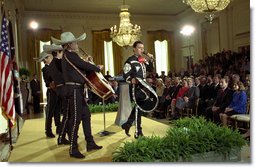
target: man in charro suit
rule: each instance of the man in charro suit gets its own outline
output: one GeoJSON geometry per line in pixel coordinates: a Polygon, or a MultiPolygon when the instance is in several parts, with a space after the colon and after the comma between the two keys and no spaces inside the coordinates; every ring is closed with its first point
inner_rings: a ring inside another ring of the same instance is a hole
{"type": "Polygon", "coordinates": [[[102,67],[101,65],[98,67],[92,64],[81,59],[77,53],[79,50],[78,44],[77,42],[85,39],[86,35],[84,32],[81,36],[77,38],[70,32],[65,32],[61,34],[61,40],[52,37],[53,44],[62,45],[64,49],[63,57],[61,63],[62,71],[65,83],[65,89],[67,101],[68,101],[67,106],[69,114],[69,126],[70,142],[71,142],[70,146],[69,153],[71,157],[80,158],[85,158],[85,156],[79,151],[78,146],[77,140],[78,136],[78,129],[83,115],[84,117],[86,126],[83,126],[83,128],[87,128],[83,131],[86,133],[85,136],[87,143],[87,151],[95,149],[101,149],[103,146],[99,146],[95,143],[91,134],[91,115],[88,108],[86,101],[84,97],[84,88],[85,80],[83,76],[86,72],[99,72],[102,67]]]}
{"type": "Polygon", "coordinates": [[[57,134],[59,133],[61,128],[60,129],[61,124],[60,119],[60,115],[61,109],[59,104],[59,100],[57,96],[55,91],[52,89],[54,89],[54,85],[52,77],[50,75],[49,66],[51,63],[53,58],[52,55],[49,54],[43,51],[40,55],[39,59],[36,61],[40,62],[43,61],[45,65],[42,69],[43,77],[45,84],[47,88],[47,105],[46,109],[45,126],[45,130],[46,136],[50,138],[54,138],[55,136],[52,131],[52,120],[54,117],[54,120],[56,128],[56,132],[57,134]]]}
{"type": "MultiPolygon", "coordinates": [[[[147,60],[141,56],[144,54],[144,44],[140,41],[136,41],[133,45],[133,49],[134,55],[130,56],[126,61],[124,65],[123,74],[124,79],[128,82],[132,84],[129,85],[131,86],[130,89],[131,91],[133,85],[135,89],[135,94],[131,94],[130,98],[131,97],[135,97],[137,102],[143,103],[143,101],[150,97],[141,89],[140,85],[137,80],[137,78],[140,78],[144,80],[146,79],[146,71],[152,71],[153,69],[153,58],[152,60],[153,55],[149,54],[146,55],[151,58],[149,59],[151,60],[147,60]]],[[[129,132],[130,128],[131,127],[133,122],[136,121],[136,128],[134,137],[137,138],[140,136],[143,136],[141,124],[141,113],[142,111],[135,105],[131,112],[131,113],[126,123],[123,124],[122,127],[124,129],[127,136],[130,136],[129,132]]]]}
{"type": "Polygon", "coordinates": [[[43,48],[44,52],[45,52],[48,54],[53,56],[53,58],[49,66],[49,74],[53,81],[55,86],[54,90],[56,93],[58,101],[58,106],[60,109],[63,116],[59,132],[58,143],[58,145],[67,144],[65,145],[70,144],[70,140],[69,142],[66,138],[66,135],[68,131],[68,118],[67,107],[66,103],[67,104],[65,96],[64,83],[64,79],[62,75],[61,61],[63,54],[63,49],[62,47],[63,46],[51,44],[53,45],[44,45],[43,48]]]}

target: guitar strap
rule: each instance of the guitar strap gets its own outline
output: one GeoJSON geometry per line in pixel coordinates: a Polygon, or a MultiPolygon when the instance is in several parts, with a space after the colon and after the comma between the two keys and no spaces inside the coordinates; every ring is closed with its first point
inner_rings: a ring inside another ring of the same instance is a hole
{"type": "Polygon", "coordinates": [[[71,62],[66,56],[66,54],[64,54],[64,58],[73,68],[76,72],[78,72],[79,75],[82,76],[82,79],[83,77],[86,82],[91,82],[86,78],[85,74],[84,74],[71,62]]]}

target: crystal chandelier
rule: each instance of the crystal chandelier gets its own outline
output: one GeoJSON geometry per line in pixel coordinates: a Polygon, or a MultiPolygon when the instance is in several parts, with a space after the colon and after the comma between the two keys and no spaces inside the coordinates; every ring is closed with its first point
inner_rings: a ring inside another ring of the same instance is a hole
{"type": "Polygon", "coordinates": [[[206,13],[206,17],[211,24],[213,20],[215,16],[215,14],[214,13],[222,10],[226,8],[230,2],[232,0],[183,0],[183,3],[187,3],[186,4],[191,6],[191,7],[195,12],[202,13],[206,13]]]}
{"type": "Polygon", "coordinates": [[[129,6],[127,5],[125,5],[125,0],[123,1],[123,5],[120,6],[121,10],[121,11],[119,15],[120,17],[120,21],[119,30],[117,30],[117,26],[111,27],[111,31],[110,35],[113,41],[117,43],[118,45],[123,47],[132,46],[134,42],[140,39],[141,35],[141,33],[140,26],[136,25],[133,26],[130,22],[130,14],[128,11],[129,6]]]}

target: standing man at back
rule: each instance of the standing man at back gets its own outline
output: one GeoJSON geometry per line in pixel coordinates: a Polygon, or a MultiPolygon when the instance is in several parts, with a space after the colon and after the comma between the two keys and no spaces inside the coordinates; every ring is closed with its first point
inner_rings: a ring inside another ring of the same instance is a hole
{"type": "Polygon", "coordinates": [[[33,74],[33,78],[30,82],[30,86],[32,91],[33,101],[33,105],[34,113],[40,113],[40,95],[41,93],[40,82],[37,77],[37,74],[33,74]]]}

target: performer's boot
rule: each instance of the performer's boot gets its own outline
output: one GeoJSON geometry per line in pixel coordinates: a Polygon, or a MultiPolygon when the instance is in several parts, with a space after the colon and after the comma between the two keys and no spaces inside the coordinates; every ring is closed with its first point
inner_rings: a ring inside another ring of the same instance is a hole
{"type": "Polygon", "coordinates": [[[53,131],[48,131],[45,133],[48,138],[54,138],[56,136],[51,132],[53,131]]]}
{"type": "Polygon", "coordinates": [[[140,137],[144,136],[141,129],[139,129],[138,132],[135,132],[134,137],[136,139],[140,137]]]}
{"type": "Polygon", "coordinates": [[[72,142],[72,137],[70,141],[71,141],[70,146],[70,150],[69,151],[70,157],[79,158],[84,158],[86,157],[82,154],[80,152],[78,148],[77,140],[77,136],[75,136],[74,135],[73,140],[72,142]]]}
{"type": "Polygon", "coordinates": [[[98,150],[103,148],[103,146],[99,146],[93,141],[89,142],[87,142],[87,150],[88,152],[94,150],[98,150]]]}
{"type": "Polygon", "coordinates": [[[84,158],[86,157],[84,155],[79,152],[81,151],[76,150],[74,152],[73,150],[70,154],[70,157],[79,158],[81,159],[84,158]]]}
{"type": "Polygon", "coordinates": [[[63,137],[62,139],[59,135],[58,141],[58,145],[69,145],[70,143],[70,141],[63,137]]]}
{"type": "Polygon", "coordinates": [[[56,134],[60,134],[61,132],[62,127],[59,125],[57,126],[56,127],[56,134]]]}
{"type": "Polygon", "coordinates": [[[123,123],[125,124],[122,124],[121,128],[122,126],[122,129],[124,129],[127,136],[131,136],[129,133],[129,132],[131,125],[127,123],[123,123]]]}

